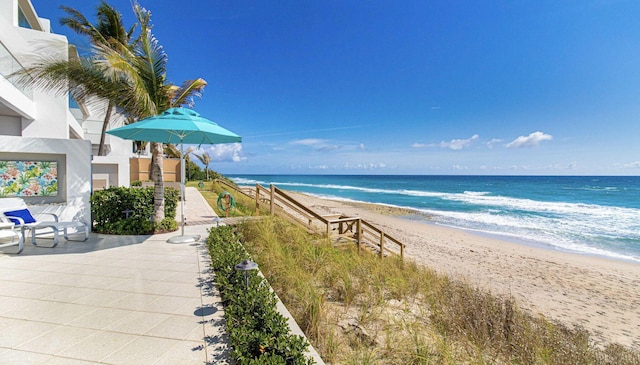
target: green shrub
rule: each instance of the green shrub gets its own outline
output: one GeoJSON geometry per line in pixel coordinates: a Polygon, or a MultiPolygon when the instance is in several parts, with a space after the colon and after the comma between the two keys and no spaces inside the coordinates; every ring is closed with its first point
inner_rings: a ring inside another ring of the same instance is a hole
{"type": "Polygon", "coordinates": [[[131,187],[141,187],[142,185],[142,181],[138,180],[134,181],[133,181],[130,183],[131,187]]]}
{"type": "Polygon", "coordinates": [[[212,267],[216,274],[216,279],[225,308],[225,318],[227,322],[227,329],[232,348],[231,355],[237,364],[314,364],[313,360],[305,358],[304,352],[308,346],[307,340],[300,336],[292,335],[286,320],[276,309],[277,300],[265,279],[254,272],[248,272],[249,280],[249,287],[245,283],[245,273],[236,271],[234,266],[249,257],[229,226],[223,226],[211,230],[207,242],[212,260],[212,267]]]}
{"type": "Polygon", "coordinates": [[[174,231],[178,228],[175,220],[176,210],[179,192],[175,189],[169,187],[165,188],[165,220],[154,225],[150,219],[153,213],[153,187],[138,188],[112,187],[104,190],[95,191],[91,197],[91,209],[93,224],[93,230],[100,233],[127,235],[150,234],[156,231],[174,231]]]}

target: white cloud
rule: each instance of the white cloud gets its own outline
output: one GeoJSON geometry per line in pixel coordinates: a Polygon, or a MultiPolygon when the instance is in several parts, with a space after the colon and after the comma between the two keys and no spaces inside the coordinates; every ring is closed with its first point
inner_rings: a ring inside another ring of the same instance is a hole
{"type": "Polygon", "coordinates": [[[210,146],[207,151],[211,157],[212,161],[216,162],[239,162],[247,159],[243,156],[242,145],[239,143],[230,143],[228,144],[218,144],[210,146]]]}
{"type": "Polygon", "coordinates": [[[629,163],[622,165],[626,168],[640,169],[640,161],[637,161],[629,163]]]}
{"type": "Polygon", "coordinates": [[[428,146],[428,145],[420,143],[415,143],[411,144],[411,147],[414,148],[423,148],[428,146]]]}
{"type": "Polygon", "coordinates": [[[319,139],[302,139],[300,140],[296,140],[289,143],[295,145],[300,145],[307,146],[317,151],[328,151],[342,148],[338,145],[329,144],[327,140],[319,139]]]}
{"type": "Polygon", "coordinates": [[[362,163],[354,164],[347,162],[340,168],[346,170],[375,169],[383,169],[387,167],[387,166],[384,162],[374,163],[362,163]]]}
{"type": "Polygon", "coordinates": [[[366,144],[361,143],[358,147],[358,149],[362,150],[366,150],[367,149],[365,145],[366,144]]]}
{"type": "Polygon", "coordinates": [[[495,138],[486,143],[487,147],[491,149],[495,146],[494,145],[501,143],[504,140],[500,139],[497,139],[495,138]]]}
{"type": "Polygon", "coordinates": [[[511,148],[536,147],[543,141],[548,140],[552,140],[553,136],[544,133],[539,131],[531,133],[529,136],[520,136],[511,142],[506,145],[507,148],[511,148]]]}
{"type": "Polygon", "coordinates": [[[317,145],[326,143],[326,141],[321,139],[303,139],[299,140],[296,140],[289,143],[296,145],[315,146],[317,145]]]}
{"type": "Polygon", "coordinates": [[[467,139],[454,139],[448,142],[442,141],[438,146],[442,148],[448,148],[454,150],[459,150],[467,147],[471,145],[472,142],[480,138],[478,134],[474,134],[473,136],[467,139]]]}

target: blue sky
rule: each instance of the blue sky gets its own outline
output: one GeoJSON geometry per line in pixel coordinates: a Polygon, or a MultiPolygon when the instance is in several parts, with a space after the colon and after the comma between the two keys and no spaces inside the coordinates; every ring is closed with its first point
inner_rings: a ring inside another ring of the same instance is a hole
{"type": "MultiPolygon", "coordinates": [[[[178,84],[187,79],[202,77],[209,83],[202,98],[196,102],[195,111],[244,137],[241,145],[202,146],[215,158],[210,167],[225,174],[289,173],[294,174],[476,174],[499,175],[640,175],[640,21],[640,2],[634,0],[524,1],[253,1],[139,0],[152,14],[155,34],[169,56],[169,80],[178,84]]],[[[52,19],[52,29],[82,47],[86,42],[58,24],[61,4],[78,9],[93,21],[98,0],[31,0],[40,17],[52,19]]],[[[128,24],[133,23],[130,0],[113,0],[108,2],[121,10],[128,24]]]]}

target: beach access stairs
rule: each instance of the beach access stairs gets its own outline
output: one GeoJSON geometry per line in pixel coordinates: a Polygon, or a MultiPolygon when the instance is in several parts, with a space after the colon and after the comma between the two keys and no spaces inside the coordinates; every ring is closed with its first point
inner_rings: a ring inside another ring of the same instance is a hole
{"type": "Polygon", "coordinates": [[[403,258],[406,245],[383,231],[369,222],[359,217],[350,217],[339,214],[321,215],[297,200],[289,194],[272,184],[268,189],[257,183],[255,188],[235,186],[219,178],[216,182],[237,194],[241,194],[255,201],[256,216],[266,211],[271,215],[279,216],[295,224],[301,225],[312,233],[325,235],[336,243],[352,243],[357,245],[358,250],[367,248],[375,252],[381,257],[392,255],[398,255],[403,258]]]}

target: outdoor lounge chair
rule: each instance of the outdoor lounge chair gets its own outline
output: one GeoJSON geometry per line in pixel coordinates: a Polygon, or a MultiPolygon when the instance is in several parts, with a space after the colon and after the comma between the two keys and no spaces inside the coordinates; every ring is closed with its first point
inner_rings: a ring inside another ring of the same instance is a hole
{"type": "Polygon", "coordinates": [[[21,253],[24,247],[24,237],[22,233],[14,231],[14,223],[10,221],[6,218],[4,216],[0,216],[0,248],[16,245],[18,246],[17,254],[21,253]]]}
{"type": "Polygon", "coordinates": [[[79,234],[84,233],[84,241],[88,240],[89,226],[83,222],[60,222],[57,215],[53,213],[38,213],[32,214],[25,203],[21,198],[2,198],[0,201],[0,211],[4,216],[15,224],[16,228],[20,228],[23,237],[25,237],[25,230],[31,230],[31,244],[36,245],[36,237],[41,235],[53,233],[53,248],[58,244],[58,237],[59,231],[63,231],[63,235],[66,240],[69,240],[69,228],[76,230],[71,234],[79,234]],[[33,215],[37,216],[46,215],[52,216],[53,220],[41,221],[36,219],[33,215]]]}

